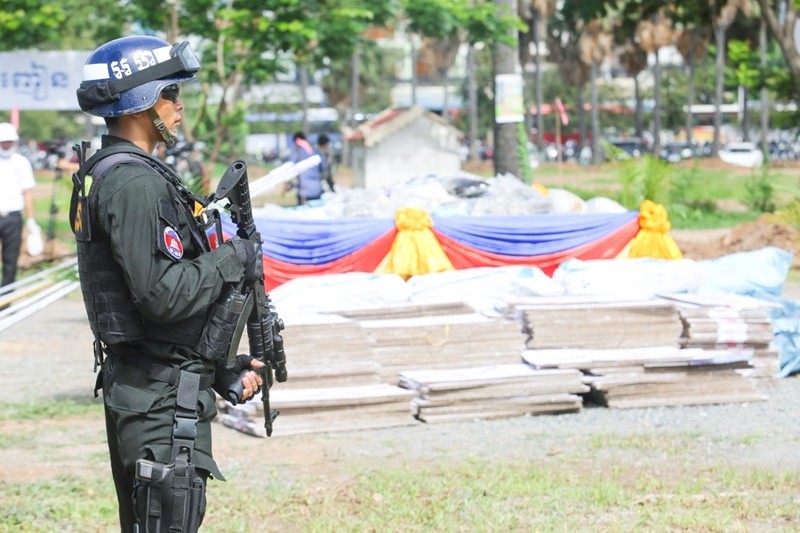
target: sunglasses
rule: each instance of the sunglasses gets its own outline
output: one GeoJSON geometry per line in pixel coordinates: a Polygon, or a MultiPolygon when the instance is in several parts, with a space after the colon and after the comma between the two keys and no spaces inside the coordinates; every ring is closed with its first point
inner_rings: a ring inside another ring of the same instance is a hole
{"type": "Polygon", "coordinates": [[[164,99],[176,103],[180,96],[180,85],[176,84],[172,84],[163,88],[160,95],[164,99]]]}

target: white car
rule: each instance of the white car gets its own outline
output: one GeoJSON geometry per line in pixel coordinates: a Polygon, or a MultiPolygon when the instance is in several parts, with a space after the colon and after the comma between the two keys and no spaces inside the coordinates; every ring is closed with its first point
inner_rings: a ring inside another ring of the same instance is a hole
{"type": "Polygon", "coordinates": [[[738,142],[729,144],[717,153],[722,161],[733,165],[751,168],[761,167],[764,161],[764,154],[755,143],[747,142],[738,142]]]}

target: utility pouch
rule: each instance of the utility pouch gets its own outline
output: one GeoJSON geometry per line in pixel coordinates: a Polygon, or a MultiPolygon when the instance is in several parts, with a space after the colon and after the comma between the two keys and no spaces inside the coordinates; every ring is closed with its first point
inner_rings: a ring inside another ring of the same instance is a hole
{"type": "Polygon", "coordinates": [[[134,503],[139,519],[145,521],[137,524],[137,533],[196,533],[199,529],[206,509],[205,488],[205,479],[198,474],[194,466],[188,462],[186,454],[180,454],[173,462],[166,464],[140,458],[136,464],[134,494],[134,503]]]}
{"type": "Polygon", "coordinates": [[[194,349],[202,358],[217,364],[228,356],[232,339],[245,307],[246,297],[234,287],[231,287],[213,306],[205,325],[203,332],[194,349]]]}

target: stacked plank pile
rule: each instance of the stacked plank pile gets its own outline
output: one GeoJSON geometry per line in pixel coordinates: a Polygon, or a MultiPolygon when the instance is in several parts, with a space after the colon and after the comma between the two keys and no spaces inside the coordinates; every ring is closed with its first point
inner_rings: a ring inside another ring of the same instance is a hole
{"type": "Polygon", "coordinates": [[[397,304],[390,307],[375,307],[359,309],[352,309],[333,312],[334,314],[351,319],[364,320],[398,318],[405,318],[473,313],[474,309],[466,303],[461,301],[442,301],[440,302],[412,303],[397,304]]]}
{"type": "Polygon", "coordinates": [[[504,318],[488,318],[473,312],[468,313],[368,320],[362,320],[361,324],[371,342],[374,360],[381,365],[382,382],[397,383],[401,371],[416,369],[451,369],[494,364],[521,363],[521,352],[524,348],[524,336],[517,321],[504,318]]]}
{"type": "MultiPolygon", "coordinates": [[[[285,329],[282,333],[287,360],[288,381],[277,386],[282,389],[302,389],[318,387],[333,387],[375,384],[380,382],[380,366],[375,362],[371,346],[365,332],[358,321],[331,314],[304,313],[284,316],[285,329]]],[[[240,345],[247,346],[246,338],[240,345]]]]}
{"type": "Polygon", "coordinates": [[[752,367],[745,372],[751,378],[764,381],[770,381],[778,375],[780,365],[778,351],[770,346],[774,334],[774,330],[770,314],[770,308],[774,303],[737,295],[714,295],[680,294],[664,296],[676,302],[683,327],[681,345],[686,348],[700,348],[711,350],[737,351],[744,355],[749,355],[752,360],[752,367]]]}
{"type": "Polygon", "coordinates": [[[425,422],[444,422],[482,418],[502,418],[533,414],[558,413],[578,411],[582,405],[582,397],[578,395],[590,389],[581,382],[581,373],[576,370],[534,370],[528,365],[519,363],[455,369],[423,370],[402,371],[400,375],[400,385],[418,393],[418,397],[411,402],[411,410],[416,418],[425,422]]]}
{"type": "Polygon", "coordinates": [[[682,325],[674,303],[660,299],[621,300],[610,297],[575,297],[523,299],[511,302],[512,309],[519,317],[528,336],[526,346],[531,349],[576,348],[598,349],[642,347],[647,346],[678,346],[682,329],[682,325]]]}
{"type": "Polygon", "coordinates": [[[536,368],[564,368],[579,369],[586,375],[585,380],[592,388],[592,398],[604,405],[614,408],[695,405],[714,403],[730,403],[754,401],[764,399],[752,381],[741,372],[752,367],[751,357],[736,351],[692,349],[681,349],[669,346],[647,348],[592,350],[579,349],[569,350],[528,350],[523,353],[523,359],[536,368]]]}
{"type": "MultiPolygon", "coordinates": [[[[415,392],[397,386],[382,383],[371,385],[288,390],[275,388],[270,392],[270,406],[281,413],[274,423],[274,436],[322,432],[348,431],[412,425],[416,422],[409,412],[409,402],[415,396],[415,392]]],[[[258,397],[242,405],[233,407],[226,404],[220,406],[220,411],[225,411],[219,418],[223,425],[254,436],[265,437],[262,399],[258,397]]]]}

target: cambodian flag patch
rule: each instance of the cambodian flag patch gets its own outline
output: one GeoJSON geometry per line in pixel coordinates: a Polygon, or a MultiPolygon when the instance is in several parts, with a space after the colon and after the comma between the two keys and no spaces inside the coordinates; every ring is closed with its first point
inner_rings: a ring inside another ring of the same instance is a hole
{"type": "Polygon", "coordinates": [[[167,252],[175,259],[181,259],[184,253],[184,249],[179,235],[172,227],[166,226],[163,231],[163,243],[165,246],[167,252]]]}
{"type": "Polygon", "coordinates": [[[216,250],[219,246],[219,235],[216,226],[212,226],[206,229],[206,234],[208,243],[211,250],[216,250]]]}

